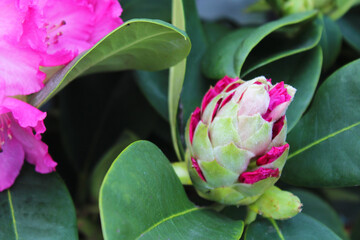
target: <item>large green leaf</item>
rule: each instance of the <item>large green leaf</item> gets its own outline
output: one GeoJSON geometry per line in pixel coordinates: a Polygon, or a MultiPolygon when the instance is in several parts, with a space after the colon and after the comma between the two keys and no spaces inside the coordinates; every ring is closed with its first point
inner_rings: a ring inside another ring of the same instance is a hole
{"type": "Polygon", "coordinates": [[[307,50],[315,46],[319,42],[321,35],[321,26],[317,20],[312,21],[316,16],[316,10],[304,13],[294,14],[263,25],[257,28],[252,31],[247,29],[241,29],[225,37],[214,44],[204,57],[203,65],[202,66],[204,74],[210,78],[219,79],[226,75],[232,77],[241,76],[259,67],[271,62],[287,56],[307,50]],[[241,71],[244,65],[245,71],[241,71]]]}
{"type": "Polygon", "coordinates": [[[228,239],[239,240],[243,230],[243,222],[231,220],[219,214],[205,208],[199,208],[189,201],[181,184],[168,160],[154,144],[144,141],[134,143],[124,150],[113,163],[105,178],[100,191],[100,215],[105,240],[132,239],[170,239],[174,240],[193,239],[228,239]]]}
{"type": "Polygon", "coordinates": [[[288,220],[277,221],[269,219],[260,218],[248,226],[245,233],[245,239],[248,240],[286,240],[284,239],[293,240],[317,240],[321,239],[332,240],[341,240],[337,235],[324,225],[311,217],[303,213],[299,213],[298,215],[288,220]]]}
{"type": "Polygon", "coordinates": [[[106,174],[108,170],[120,152],[124,150],[127,146],[133,142],[138,140],[138,137],[136,135],[129,131],[124,131],[126,132],[122,133],[119,139],[116,144],[109,149],[100,160],[97,164],[92,173],[90,181],[90,188],[91,196],[96,202],[99,198],[99,193],[101,185],[106,174]]]}
{"type": "Polygon", "coordinates": [[[11,188],[0,193],[0,239],[7,240],[45,240],[49,239],[56,240],[76,240],[78,237],[75,210],[69,193],[60,177],[55,173],[44,175],[35,173],[33,166],[25,165],[15,183],[11,188]]]}
{"type": "Polygon", "coordinates": [[[360,113],[359,109],[360,101],[360,82],[358,77],[360,74],[360,59],[345,66],[334,73],[321,85],[316,94],[311,107],[309,110],[290,133],[287,137],[291,147],[291,152],[282,174],[282,179],[287,182],[296,185],[316,187],[324,186],[328,187],[335,186],[350,186],[359,185],[360,181],[360,161],[358,157],[360,153],[360,143],[357,138],[360,134],[360,113]]]}
{"type": "Polygon", "coordinates": [[[306,52],[290,56],[272,63],[266,65],[258,69],[246,76],[247,80],[248,79],[262,75],[272,79],[273,83],[283,81],[297,89],[294,99],[289,108],[286,114],[288,122],[288,133],[292,129],[299,120],[309,105],[315,92],[320,76],[322,64],[322,55],[320,47],[317,47],[306,52]]]}
{"type": "Polygon", "coordinates": [[[295,189],[290,191],[299,197],[303,205],[302,213],[304,213],[312,217],[320,222],[325,225],[340,237],[343,239],[348,239],[345,233],[344,225],[335,211],[330,205],[320,198],[306,190],[295,189]]]}
{"type": "Polygon", "coordinates": [[[342,37],[340,29],[337,23],[336,23],[328,17],[327,16],[323,16],[322,21],[324,26],[321,38],[320,45],[322,49],[324,58],[322,59],[324,60],[323,64],[323,68],[326,69],[330,68],[333,64],[338,56],[340,52],[342,40],[342,37]]]}
{"type": "Polygon", "coordinates": [[[147,70],[152,71],[164,69],[170,67],[186,57],[190,50],[190,40],[184,32],[165,22],[158,20],[135,19],[126,22],[108,35],[86,52],[80,55],[53,76],[41,91],[33,95],[30,101],[34,106],[40,106],[77,77],[83,74],[111,71],[117,71],[129,69],[147,70]]]}
{"type": "Polygon", "coordinates": [[[360,52],[360,24],[359,26],[360,18],[360,8],[358,5],[358,7],[351,9],[347,14],[337,21],[339,25],[344,38],[346,42],[359,52],[360,52]]]}

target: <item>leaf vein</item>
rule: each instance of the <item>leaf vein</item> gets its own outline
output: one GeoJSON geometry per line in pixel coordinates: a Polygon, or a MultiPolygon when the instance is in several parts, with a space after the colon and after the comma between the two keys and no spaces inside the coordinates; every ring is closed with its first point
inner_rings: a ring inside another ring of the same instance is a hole
{"type": "Polygon", "coordinates": [[[142,233],[140,235],[137,239],[139,239],[145,234],[158,226],[163,223],[174,218],[181,216],[194,211],[200,210],[202,209],[198,208],[194,207],[178,213],[171,215],[168,217],[161,220],[150,227],[142,233]]]}
{"type": "Polygon", "coordinates": [[[8,192],[8,196],[9,206],[11,211],[13,226],[14,227],[15,239],[18,240],[19,238],[17,228],[15,216],[12,200],[10,190],[6,191],[8,192]]]}
{"type": "Polygon", "coordinates": [[[326,136],[315,141],[300,149],[289,155],[288,159],[289,159],[301,153],[318,144],[330,138],[334,137],[339,134],[341,133],[357,126],[360,125],[360,122],[358,122],[351,125],[341,129],[326,136]]]}

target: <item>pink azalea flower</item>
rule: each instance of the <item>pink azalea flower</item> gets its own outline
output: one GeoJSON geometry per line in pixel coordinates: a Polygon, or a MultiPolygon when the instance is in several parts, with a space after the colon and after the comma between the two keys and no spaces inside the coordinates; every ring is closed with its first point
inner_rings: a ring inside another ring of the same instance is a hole
{"type": "Polygon", "coordinates": [[[47,114],[24,102],[14,98],[1,96],[0,101],[0,170],[0,191],[9,188],[14,182],[20,171],[25,158],[30,164],[35,165],[35,170],[40,173],[49,173],[55,170],[56,162],[54,162],[48,152],[48,146],[41,141],[41,134],[46,130],[43,121],[47,114]]]}
{"type": "Polygon", "coordinates": [[[40,0],[39,6],[43,17],[43,25],[45,32],[45,37],[46,51],[43,56],[42,66],[53,66],[65,64],[72,60],[76,56],[80,53],[92,47],[97,42],[107,34],[119,26],[123,23],[119,16],[122,11],[118,0],[65,0],[61,1],[55,0],[40,0]]]}
{"type": "Polygon", "coordinates": [[[39,65],[41,61],[41,58],[38,52],[33,49],[42,46],[40,35],[38,33],[39,26],[38,25],[39,15],[35,8],[29,4],[29,1],[22,0],[21,2],[12,0],[0,0],[0,18],[1,22],[0,29],[0,83],[6,86],[5,96],[23,95],[30,94],[38,91],[44,86],[43,81],[45,78],[45,74],[39,71],[39,65]]]}

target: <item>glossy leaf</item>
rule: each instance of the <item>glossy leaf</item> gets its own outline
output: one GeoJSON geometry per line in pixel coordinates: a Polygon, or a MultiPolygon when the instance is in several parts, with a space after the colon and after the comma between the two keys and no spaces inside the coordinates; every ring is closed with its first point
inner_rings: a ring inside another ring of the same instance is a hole
{"type": "Polygon", "coordinates": [[[40,106],[78,76],[91,73],[111,71],[117,71],[129,69],[148,70],[154,71],[167,68],[177,63],[186,57],[190,50],[190,41],[186,34],[182,31],[165,22],[158,20],[135,19],[126,22],[109,34],[89,50],[76,58],[53,76],[41,91],[33,95],[30,102],[36,106],[40,106]]]}
{"type": "Polygon", "coordinates": [[[15,183],[11,188],[0,193],[0,239],[13,240],[25,239],[28,240],[44,240],[48,239],[57,240],[77,240],[78,237],[75,210],[69,193],[60,177],[55,173],[44,175],[35,172],[33,166],[25,165],[15,183]]]}
{"type": "Polygon", "coordinates": [[[112,164],[114,160],[127,146],[138,139],[136,135],[129,131],[125,131],[120,137],[120,138],[116,144],[108,150],[100,160],[94,169],[91,176],[90,183],[91,190],[91,195],[94,200],[98,200],[100,188],[104,178],[108,170],[112,164]]]}
{"type": "MultiPolygon", "coordinates": [[[[182,161],[181,150],[182,148],[181,143],[178,142],[177,121],[177,116],[180,97],[183,85],[185,79],[186,69],[187,60],[185,59],[174,66],[170,68],[169,73],[168,108],[169,114],[170,130],[173,144],[175,152],[179,161],[182,161]]],[[[185,31],[186,27],[185,12],[183,0],[172,0],[172,23],[176,26],[185,31]]]]}
{"type": "Polygon", "coordinates": [[[258,69],[246,76],[246,79],[251,79],[258,76],[265,75],[266,78],[271,78],[273,83],[283,81],[297,89],[294,99],[286,113],[288,124],[288,133],[295,126],[309,105],[315,92],[320,76],[322,64],[322,56],[321,49],[318,47],[309,51],[291,56],[266,65],[258,69]]]}
{"type": "Polygon", "coordinates": [[[332,66],[338,56],[340,52],[342,40],[342,37],[341,32],[339,27],[336,23],[326,16],[323,16],[322,21],[324,26],[323,29],[320,44],[323,54],[323,69],[327,69],[332,66]]]}
{"type": "Polygon", "coordinates": [[[131,145],[122,152],[114,162],[107,174],[102,185],[100,193],[100,211],[104,240],[131,239],[209,239],[209,235],[214,239],[228,239],[239,240],[243,230],[243,222],[231,220],[219,214],[205,208],[199,208],[189,201],[181,184],[168,160],[154,144],[144,141],[139,141],[131,145]]]}
{"type": "Polygon", "coordinates": [[[356,7],[356,8],[351,9],[347,14],[337,21],[339,25],[345,41],[357,51],[360,52],[360,28],[359,24],[360,20],[360,7],[356,7]]]}
{"type": "Polygon", "coordinates": [[[337,235],[324,225],[306,214],[301,213],[296,216],[288,220],[281,221],[277,221],[269,219],[259,218],[248,226],[245,233],[245,240],[266,240],[270,239],[283,240],[287,239],[296,240],[305,240],[303,239],[312,240],[324,239],[329,240],[341,240],[337,235]]]}
{"type": "Polygon", "coordinates": [[[360,146],[357,137],[360,133],[360,113],[359,109],[360,101],[360,84],[358,77],[360,74],[360,59],[343,67],[330,76],[319,88],[310,109],[299,122],[288,136],[288,141],[291,147],[289,156],[282,175],[283,180],[294,185],[318,187],[323,186],[329,187],[333,186],[351,186],[358,185],[360,181],[360,167],[358,155],[360,154],[360,146]]]}
{"type": "Polygon", "coordinates": [[[232,77],[241,76],[261,66],[286,56],[310,49],[316,45],[320,39],[321,33],[321,28],[318,21],[311,21],[318,14],[314,11],[304,13],[294,14],[263,25],[255,29],[251,32],[245,29],[241,29],[225,37],[211,47],[205,56],[202,67],[205,75],[210,78],[219,79],[226,75],[232,77]],[[248,65],[244,72],[242,69],[249,55],[253,50],[256,51],[250,59],[248,65]],[[295,29],[289,29],[289,26],[295,26],[295,29]],[[280,30],[286,34],[281,34],[276,30],[280,30]],[[273,46],[267,50],[265,48],[270,45],[273,46]],[[226,44],[231,42],[231,47],[226,44]]]}
{"type": "Polygon", "coordinates": [[[349,239],[346,235],[344,230],[344,226],[339,217],[333,208],[327,203],[323,200],[317,196],[305,190],[296,189],[291,191],[292,193],[299,197],[303,205],[302,213],[304,213],[312,217],[328,227],[330,229],[342,239],[349,239]]]}

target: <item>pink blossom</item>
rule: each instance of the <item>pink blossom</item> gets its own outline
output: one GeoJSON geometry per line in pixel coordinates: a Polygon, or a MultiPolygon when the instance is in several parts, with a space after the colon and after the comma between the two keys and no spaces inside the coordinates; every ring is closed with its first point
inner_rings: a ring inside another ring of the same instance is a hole
{"type": "Polygon", "coordinates": [[[49,173],[55,170],[57,163],[53,161],[48,152],[48,146],[41,141],[41,134],[46,130],[43,121],[46,116],[46,114],[26,103],[14,98],[2,96],[0,98],[0,151],[0,191],[11,187],[19,173],[25,159],[31,164],[35,165],[35,170],[40,173],[49,173]]]}
{"type": "Polygon", "coordinates": [[[42,45],[40,36],[38,33],[39,26],[38,25],[39,15],[35,8],[27,1],[2,0],[0,3],[0,18],[1,22],[0,29],[0,84],[6,86],[5,96],[23,95],[30,94],[40,90],[44,86],[43,81],[45,78],[45,74],[39,71],[39,65],[41,61],[41,58],[38,51],[34,51],[33,49],[42,45]]]}
{"type": "Polygon", "coordinates": [[[279,177],[279,169],[272,169],[264,168],[260,167],[260,168],[254,171],[250,172],[245,172],[240,175],[239,180],[242,183],[249,184],[253,184],[264,179],[271,177],[279,177]]]}
{"type": "Polygon", "coordinates": [[[43,27],[45,31],[45,36],[46,52],[43,56],[42,66],[53,66],[65,64],[72,60],[76,56],[80,53],[92,47],[97,42],[107,34],[119,26],[123,23],[119,16],[122,10],[117,0],[64,0],[60,1],[56,0],[41,0],[40,8],[43,18],[43,27]]]}
{"type": "MultiPolygon", "coordinates": [[[[201,110],[204,111],[209,102],[220,93],[228,86],[235,81],[239,79],[237,78],[234,79],[227,76],[226,75],[223,79],[219,80],[215,86],[216,87],[211,87],[205,95],[202,102],[201,106],[201,110]]],[[[233,89],[239,86],[239,84],[233,84],[233,85],[229,87],[228,91],[233,89]]]]}
{"type": "Polygon", "coordinates": [[[285,144],[285,145],[278,147],[273,147],[264,155],[257,159],[256,163],[258,166],[268,164],[273,162],[279,158],[281,156],[282,156],[285,151],[285,150],[289,148],[289,144],[285,144]]]}

